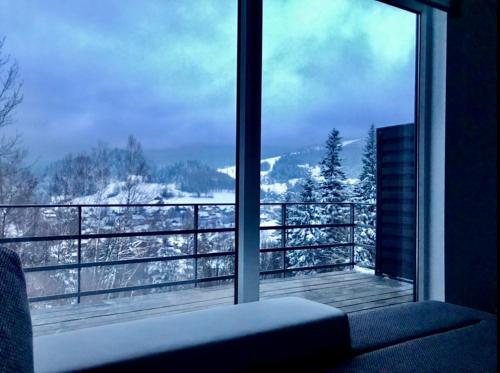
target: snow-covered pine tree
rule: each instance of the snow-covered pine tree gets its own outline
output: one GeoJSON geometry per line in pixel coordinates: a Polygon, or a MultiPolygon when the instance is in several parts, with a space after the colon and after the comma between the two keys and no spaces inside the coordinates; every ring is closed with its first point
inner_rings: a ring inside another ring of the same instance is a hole
{"type": "MultiPolygon", "coordinates": [[[[320,174],[321,178],[320,185],[320,194],[321,202],[329,203],[322,208],[322,223],[326,224],[343,223],[347,222],[348,216],[348,211],[345,206],[336,203],[348,201],[348,195],[345,182],[346,178],[345,174],[342,169],[342,160],[340,154],[342,148],[342,144],[340,134],[338,130],[333,128],[329,134],[326,144],[326,152],[324,157],[320,162],[320,174]]],[[[348,238],[348,231],[343,228],[330,228],[321,230],[320,243],[338,243],[347,242],[348,238]]],[[[343,250],[337,249],[335,256],[345,257],[340,252],[343,250]]],[[[326,251],[322,249],[322,256],[326,256],[326,251]]]]}
{"type": "MultiPolygon", "coordinates": [[[[303,205],[288,205],[287,225],[310,225],[318,223],[318,210],[314,205],[308,204],[303,205]]],[[[313,245],[318,244],[318,229],[312,228],[303,228],[299,229],[294,229],[289,231],[287,237],[287,246],[293,247],[313,245]]],[[[315,265],[319,258],[317,249],[309,249],[307,250],[301,250],[289,251],[287,257],[287,267],[303,267],[315,265]]],[[[316,184],[311,174],[308,173],[302,183],[302,189],[299,198],[300,202],[310,203],[316,201],[316,184]]]]}
{"type": "Polygon", "coordinates": [[[375,126],[372,124],[369,129],[365,145],[363,150],[362,163],[362,170],[359,178],[359,182],[356,187],[356,197],[360,202],[373,204],[376,203],[376,170],[377,166],[375,126]]]}
{"type": "MultiPolygon", "coordinates": [[[[376,212],[375,208],[376,200],[376,180],[377,164],[376,137],[375,126],[372,124],[369,129],[363,153],[362,163],[362,169],[359,178],[359,182],[355,189],[355,199],[357,203],[356,210],[356,222],[362,225],[355,230],[355,242],[368,245],[375,245],[375,224],[376,212]]],[[[374,250],[368,247],[360,247],[356,249],[356,262],[362,265],[370,266],[374,266],[374,250]]]]}
{"type": "Polygon", "coordinates": [[[326,144],[326,153],[324,157],[320,162],[320,174],[322,179],[320,183],[320,193],[322,202],[344,202],[346,199],[345,181],[346,177],[342,169],[340,153],[342,149],[341,137],[339,132],[337,129],[333,128],[329,134],[326,144]]]}

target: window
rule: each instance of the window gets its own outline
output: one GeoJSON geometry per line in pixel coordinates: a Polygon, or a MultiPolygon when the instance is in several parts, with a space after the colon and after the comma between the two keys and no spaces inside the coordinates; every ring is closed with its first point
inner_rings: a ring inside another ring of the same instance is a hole
{"type": "Polygon", "coordinates": [[[263,2],[263,69],[261,201],[265,203],[261,208],[261,297],[296,295],[330,304],[351,312],[413,300],[413,285],[415,277],[415,89],[417,37],[416,32],[417,16],[412,13],[374,0],[341,2],[311,2],[306,8],[301,1],[263,2]]]}
{"type": "MultiPolygon", "coordinates": [[[[0,57],[5,64],[0,65],[1,85],[11,72],[11,85],[0,101],[0,109],[5,97],[12,99],[7,118],[0,117],[2,142],[0,146],[0,243],[18,252],[24,265],[36,334],[75,328],[103,302],[109,305],[107,313],[117,313],[132,295],[145,309],[184,310],[233,302],[235,234],[234,177],[236,127],[237,2],[233,1],[122,2],[85,0],[68,3],[57,1],[27,3],[23,1],[4,1],[0,6],[0,57]],[[56,307],[62,318],[54,325],[47,310],[56,307]],[[164,305],[153,304],[158,292],[163,292],[164,305]],[[216,285],[223,291],[208,291],[216,285]]],[[[139,315],[144,312],[134,306],[125,313],[139,315]]]]}
{"type": "Polygon", "coordinates": [[[9,1],[1,2],[0,77],[6,92],[0,101],[0,152],[0,243],[19,252],[25,269],[36,335],[110,322],[108,314],[116,321],[285,295],[300,295],[353,312],[416,299],[425,250],[416,252],[433,229],[423,217],[431,216],[428,180],[438,145],[427,140],[439,119],[425,111],[442,96],[427,93],[437,87],[434,73],[438,59],[430,59],[435,16],[425,5],[403,0],[404,9],[373,0],[345,1],[301,1],[191,0],[179,2],[115,3],[111,1],[31,4],[9,1]]]}

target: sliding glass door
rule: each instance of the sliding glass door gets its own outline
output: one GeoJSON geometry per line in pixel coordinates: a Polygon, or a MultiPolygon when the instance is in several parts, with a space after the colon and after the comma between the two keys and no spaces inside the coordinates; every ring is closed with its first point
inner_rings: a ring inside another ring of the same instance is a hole
{"type": "Polygon", "coordinates": [[[261,298],[296,295],[319,301],[352,312],[413,300],[415,276],[416,238],[416,187],[415,113],[416,91],[417,14],[372,0],[348,1],[313,1],[307,3],[296,1],[264,1],[263,18],[263,52],[262,107],[260,289],[261,298]]]}

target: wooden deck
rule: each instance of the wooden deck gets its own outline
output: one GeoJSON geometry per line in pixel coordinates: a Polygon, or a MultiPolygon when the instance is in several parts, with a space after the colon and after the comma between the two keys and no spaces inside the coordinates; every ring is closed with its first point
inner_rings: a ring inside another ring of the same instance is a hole
{"type": "MultiPolygon", "coordinates": [[[[102,301],[68,306],[64,306],[43,310],[32,310],[32,322],[35,336],[118,322],[196,310],[233,303],[234,286],[224,286],[198,288],[102,301]]],[[[411,284],[356,271],[346,271],[321,274],[305,277],[295,277],[284,279],[270,279],[261,281],[261,299],[289,296],[297,296],[316,301],[339,308],[349,313],[401,303],[410,302],[413,298],[413,288],[411,284]]]]}

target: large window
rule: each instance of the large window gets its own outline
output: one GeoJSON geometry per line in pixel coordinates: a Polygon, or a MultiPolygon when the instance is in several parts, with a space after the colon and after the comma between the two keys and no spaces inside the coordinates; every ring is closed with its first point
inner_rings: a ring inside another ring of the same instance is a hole
{"type": "MultiPolygon", "coordinates": [[[[233,303],[235,232],[235,179],[229,170],[235,166],[236,138],[237,2],[213,0],[127,2],[126,1],[2,1],[0,5],[0,160],[0,243],[17,251],[24,266],[36,333],[75,328],[85,316],[96,312],[94,305],[105,303],[109,305],[108,313],[122,313],[123,301],[132,296],[147,309],[167,312],[207,307],[216,304],[233,303]],[[71,322],[62,317],[58,325],[49,318],[46,309],[57,307],[71,322]],[[164,292],[162,305],[156,302],[158,292],[164,292]],[[207,291],[215,286],[222,288],[221,293],[207,291]]],[[[141,315],[141,307],[133,306],[127,313],[141,315]]]]}
{"type": "Polygon", "coordinates": [[[319,1],[279,0],[251,0],[123,1],[10,1],[0,3],[0,244],[18,252],[25,270],[35,335],[94,325],[252,300],[289,295],[299,295],[353,312],[416,299],[417,193],[422,100],[426,91],[417,89],[427,75],[421,73],[424,52],[419,50],[423,16],[376,0],[319,1]]]}
{"type": "Polygon", "coordinates": [[[265,1],[263,11],[263,49],[261,199],[264,203],[261,209],[261,297],[274,297],[282,295],[297,295],[330,304],[352,312],[389,304],[412,301],[415,272],[415,150],[414,146],[416,81],[417,16],[413,13],[372,0],[311,2],[304,6],[303,1],[265,1]]]}

